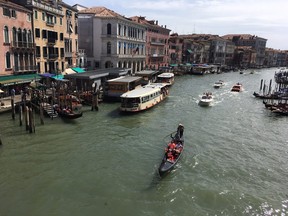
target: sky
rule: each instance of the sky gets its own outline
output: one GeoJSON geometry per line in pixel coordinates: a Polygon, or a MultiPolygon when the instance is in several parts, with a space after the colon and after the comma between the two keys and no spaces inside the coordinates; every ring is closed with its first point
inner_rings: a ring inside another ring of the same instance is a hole
{"type": "Polygon", "coordinates": [[[184,34],[213,34],[221,36],[228,34],[250,34],[267,39],[266,47],[281,50],[288,50],[288,0],[199,0],[62,0],[69,5],[79,4],[88,7],[103,6],[116,12],[117,13],[126,17],[139,16],[144,16],[148,20],[158,20],[158,24],[165,26],[173,33],[184,34]]]}

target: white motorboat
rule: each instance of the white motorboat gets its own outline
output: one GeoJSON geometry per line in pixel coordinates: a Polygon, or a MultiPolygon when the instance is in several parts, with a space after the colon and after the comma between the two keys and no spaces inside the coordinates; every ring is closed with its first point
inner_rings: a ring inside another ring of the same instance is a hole
{"type": "Polygon", "coordinates": [[[220,80],[214,83],[214,88],[219,88],[225,85],[225,84],[223,80],[220,80]]]}
{"type": "Polygon", "coordinates": [[[210,106],[213,100],[213,97],[211,92],[206,92],[208,93],[204,93],[199,101],[198,105],[199,104],[201,106],[210,106]]]}

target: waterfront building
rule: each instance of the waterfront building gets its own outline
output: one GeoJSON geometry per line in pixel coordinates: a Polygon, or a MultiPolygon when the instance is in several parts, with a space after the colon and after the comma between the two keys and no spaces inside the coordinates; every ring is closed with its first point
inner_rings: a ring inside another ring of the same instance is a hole
{"type": "Polygon", "coordinates": [[[235,50],[234,62],[234,66],[236,66],[242,68],[247,68],[254,67],[254,66],[256,63],[256,58],[257,54],[255,50],[251,47],[247,46],[238,46],[235,50]]]}
{"type": "Polygon", "coordinates": [[[0,88],[4,91],[2,95],[9,95],[12,89],[16,90],[16,94],[19,94],[21,89],[22,89],[33,80],[39,78],[36,74],[37,70],[37,66],[35,60],[35,45],[33,37],[32,18],[32,14],[30,10],[22,6],[6,0],[0,0],[0,27],[2,31],[2,35],[0,38],[0,55],[1,53],[0,62],[0,88]]]}
{"type": "Polygon", "coordinates": [[[135,16],[130,18],[137,23],[139,23],[143,24],[146,28],[146,64],[145,68],[150,69],[157,70],[161,67],[167,67],[169,62],[169,46],[168,42],[169,36],[171,30],[166,28],[166,26],[167,25],[163,26],[158,25],[158,21],[152,20],[146,20],[145,17],[141,16],[135,16]]]}
{"type": "Polygon", "coordinates": [[[79,23],[79,48],[84,49],[87,57],[87,65],[88,69],[110,68],[114,67],[125,68],[132,68],[132,73],[143,70],[145,66],[145,62],[146,48],[145,49],[146,31],[145,26],[121,15],[111,10],[104,7],[93,7],[79,11],[79,15],[78,19],[79,23]]]}
{"type": "Polygon", "coordinates": [[[32,20],[32,16],[31,11],[20,5],[11,2],[6,0],[0,0],[0,27],[2,31],[2,37],[0,37],[1,54],[0,69],[0,76],[15,75],[32,74],[37,72],[35,61],[34,50],[35,52],[35,46],[33,38],[32,20]]]}
{"type": "Polygon", "coordinates": [[[31,10],[33,15],[32,20],[33,20],[32,24],[34,32],[34,38],[36,45],[36,61],[39,73],[46,73],[61,74],[69,65],[76,65],[76,56],[78,48],[77,39],[77,10],[71,7],[60,0],[44,0],[40,1],[32,0],[12,0],[26,7],[31,10]]]}
{"type": "MultiPolygon", "coordinates": [[[[62,8],[64,15],[62,19],[62,31],[59,32],[61,37],[62,32],[63,34],[64,40],[64,55],[65,59],[64,61],[64,65],[61,65],[61,69],[62,73],[66,68],[70,68],[73,67],[80,66],[83,61],[83,51],[82,49],[79,53],[78,44],[78,13],[77,9],[59,0],[59,4],[58,8],[62,8]]],[[[62,59],[63,53],[60,53],[60,56],[62,59]]],[[[63,64],[63,61],[61,61],[61,64],[63,64]]]]}
{"type": "Polygon", "coordinates": [[[277,65],[277,56],[279,51],[271,48],[266,48],[265,53],[265,59],[263,65],[263,66],[268,67],[276,67],[277,65]]]}
{"type": "Polygon", "coordinates": [[[238,47],[250,47],[255,50],[256,56],[256,61],[250,63],[250,67],[262,67],[264,62],[265,55],[265,51],[267,39],[262,38],[254,35],[246,34],[228,34],[221,37],[224,38],[224,39],[232,41],[238,47]]]}
{"type": "Polygon", "coordinates": [[[174,34],[171,34],[168,40],[169,48],[169,50],[170,64],[174,66],[178,65],[182,63],[182,53],[183,39],[179,37],[177,33],[172,33],[174,34]]]}

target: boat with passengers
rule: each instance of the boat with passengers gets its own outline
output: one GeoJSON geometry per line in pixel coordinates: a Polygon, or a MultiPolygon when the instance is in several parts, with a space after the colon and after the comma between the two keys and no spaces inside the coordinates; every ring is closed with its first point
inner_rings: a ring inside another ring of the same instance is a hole
{"type": "Polygon", "coordinates": [[[125,93],[120,96],[121,100],[120,111],[125,112],[137,112],[141,111],[146,110],[156,105],[165,99],[168,95],[168,87],[166,84],[162,83],[151,83],[141,87],[125,93]]]}

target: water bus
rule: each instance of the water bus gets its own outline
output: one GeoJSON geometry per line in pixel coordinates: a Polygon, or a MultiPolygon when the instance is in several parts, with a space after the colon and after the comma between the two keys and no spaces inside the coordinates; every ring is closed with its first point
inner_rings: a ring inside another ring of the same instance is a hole
{"type": "Polygon", "coordinates": [[[157,82],[160,83],[165,83],[169,86],[173,85],[174,83],[174,73],[166,72],[164,73],[162,73],[157,76],[157,82]]]}
{"type": "Polygon", "coordinates": [[[146,110],[156,105],[165,99],[168,95],[168,87],[166,84],[162,83],[151,83],[144,86],[125,93],[120,96],[121,98],[121,102],[120,111],[125,112],[137,112],[141,111],[146,110]]]}

